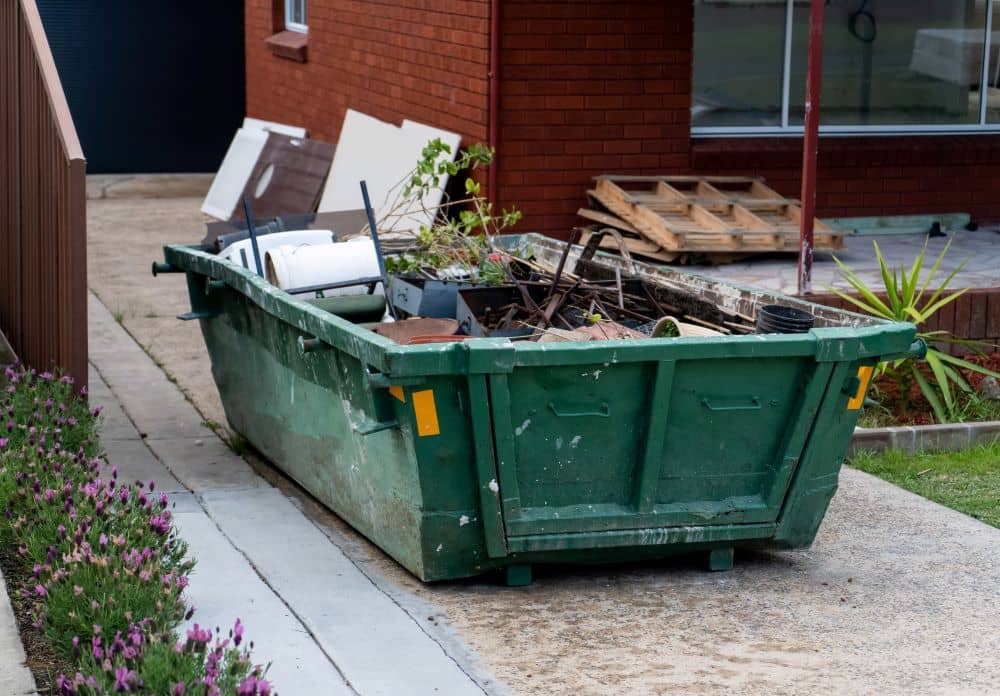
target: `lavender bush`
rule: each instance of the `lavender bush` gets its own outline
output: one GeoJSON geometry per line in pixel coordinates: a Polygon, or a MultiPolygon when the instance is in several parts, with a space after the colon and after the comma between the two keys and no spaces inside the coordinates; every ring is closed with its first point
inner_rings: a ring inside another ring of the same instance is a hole
{"type": "Polygon", "coordinates": [[[116,468],[103,475],[96,434],[99,412],[72,395],[72,380],[47,373],[7,369],[8,384],[0,402],[0,500],[0,543],[11,545],[32,577],[19,593],[33,608],[34,626],[43,632],[58,655],[78,666],[76,674],[60,676],[56,685],[62,694],[142,693],[147,694],[271,694],[264,667],[252,665],[248,648],[242,645],[243,626],[238,619],[226,638],[196,626],[178,643],[173,632],[191,613],[182,596],[195,562],[186,557],[187,547],[173,528],[167,495],[156,492],[154,483],[120,481],[116,468]]]}

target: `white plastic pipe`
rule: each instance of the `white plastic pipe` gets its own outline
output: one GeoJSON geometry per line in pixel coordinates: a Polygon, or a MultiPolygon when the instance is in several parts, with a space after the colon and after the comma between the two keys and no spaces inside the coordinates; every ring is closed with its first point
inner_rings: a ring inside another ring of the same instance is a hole
{"type": "MultiPolygon", "coordinates": [[[[268,280],[281,289],[292,289],[380,276],[377,258],[373,241],[367,237],[357,237],[346,242],[325,245],[305,246],[282,245],[271,249],[266,253],[265,266],[268,280]]],[[[324,291],[324,296],[331,296],[367,293],[367,286],[360,285],[324,291]]],[[[376,293],[384,294],[381,284],[376,287],[376,293]]]]}
{"type": "MultiPolygon", "coordinates": [[[[299,231],[290,231],[261,235],[257,237],[259,251],[263,262],[267,251],[282,245],[332,245],[334,241],[333,233],[329,230],[303,230],[299,231]]],[[[236,264],[255,270],[251,244],[251,240],[248,238],[231,244],[218,255],[236,264]],[[243,264],[241,251],[245,251],[248,265],[243,264]]]]}

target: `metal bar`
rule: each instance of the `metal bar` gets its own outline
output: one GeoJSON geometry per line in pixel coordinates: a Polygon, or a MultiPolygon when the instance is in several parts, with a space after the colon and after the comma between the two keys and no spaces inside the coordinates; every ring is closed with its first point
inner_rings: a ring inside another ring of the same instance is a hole
{"type": "Polygon", "coordinates": [[[312,293],[335,289],[363,285],[371,285],[383,282],[383,277],[379,276],[350,280],[289,289],[284,290],[289,294],[299,294],[313,292],[312,293]]]}
{"type": "Polygon", "coordinates": [[[489,402],[485,375],[469,375],[470,414],[472,423],[476,467],[478,479],[483,528],[488,555],[492,558],[505,557],[507,552],[504,524],[499,494],[490,483],[498,480],[493,442],[493,427],[490,417],[490,411],[486,406],[489,402]]]}
{"type": "Polygon", "coordinates": [[[803,157],[801,198],[802,204],[800,227],[800,250],[798,268],[798,291],[800,295],[810,293],[812,273],[817,166],[822,78],[823,29],[825,8],[825,0],[811,0],[808,67],[807,72],[805,110],[805,129],[803,145],[803,157]]]}
{"type": "Polygon", "coordinates": [[[490,405],[492,414],[495,450],[499,478],[493,481],[489,488],[493,489],[497,484],[500,498],[505,521],[509,521],[520,516],[521,510],[519,487],[517,477],[516,447],[514,440],[514,426],[511,420],[511,399],[507,374],[495,374],[489,376],[489,385],[490,405]]]}
{"type": "MultiPolygon", "coordinates": [[[[362,180],[360,184],[365,210],[368,221],[370,232],[375,248],[376,256],[384,292],[389,293],[389,287],[382,250],[378,234],[377,227],[367,188],[366,182],[362,180]]],[[[391,317],[395,319],[397,318],[394,306],[391,301],[387,301],[387,308],[391,317]]]]}
{"type": "MultiPolygon", "coordinates": [[[[891,125],[821,126],[819,133],[826,137],[845,137],[870,134],[888,137],[897,136],[901,137],[919,135],[934,136],[964,134],[993,134],[1000,133],[1000,123],[983,125],[974,124],[908,125],[891,125]]],[[[804,132],[803,126],[791,126],[785,128],[775,127],[704,127],[692,128],[692,138],[732,138],[752,136],[761,136],[794,138],[801,137],[804,132]]]]}
{"type": "Polygon", "coordinates": [[[831,382],[831,376],[835,363],[814,363],[814,370],[808,382],[800,394],[799,401],[784,436],[777,460],[772,467],[773,481],[766,502],[769,507],[780,505],[784,498],[793,474],[796,469],[822,401],[826,395],[828,389],[840,388],[831,382]]]}
{"type": "Polygon", "coordinates": [[[988,106],[989,78],[989,70],[991,58],[991,33],[993,14],[993,0],[986,0],[986,13],[984,43],[981,80],[980,87],[980,102],[979,125],[986,125],[988,106]]]}
{"type": "Polygon", "coordinates": [[[640,512],[649,512],[653,511],[662,465],[662,457],[666,434],[666,427],[669,420],[669,404],[672,388],[675,365],[675,361],[662,361],[657,363],[648,409],[648,414],[645,449],[640,470],[637,477],[636,506],[640,512]]]}
{"type": "Polygon", "coordinates": [[[255,227],[251,207],[249,200],[249,196],[244,195],[243,200],[243,205],[248,228],[248,232],[251,243],[255,264],[257,274],[262,277],[265,277],[262,265],[255,227]]]}

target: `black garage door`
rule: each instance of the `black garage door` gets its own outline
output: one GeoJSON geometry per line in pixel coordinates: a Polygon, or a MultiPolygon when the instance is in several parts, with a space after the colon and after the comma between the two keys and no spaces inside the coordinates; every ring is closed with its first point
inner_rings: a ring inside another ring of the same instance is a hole
{"type": "Polygon", "coordinates": [[[244,112],[243,0],[37,0],[52,50],[91,173],[152,172],[208,172],[216,169],[244,112]]]}

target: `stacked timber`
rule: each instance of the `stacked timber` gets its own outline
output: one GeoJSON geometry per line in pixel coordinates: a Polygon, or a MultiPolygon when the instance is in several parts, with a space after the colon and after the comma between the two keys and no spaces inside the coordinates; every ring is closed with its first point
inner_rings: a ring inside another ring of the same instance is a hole
{"type": "MultiPolygon", "coordinates": [[[[798,201],[785,198],[769,187],[759,178],[743,177],[659,176],[596,176],[596,186],[587,193],[592,205],[577,212],[599,229],[610,227],[621,232],[629,253],[663,263],[689,263],[695,261],[726,263],[759,253],[798,252],[801,211],[798,201]]],[[[843,233],[815,220],[814,249],[819,250],[838,250],[844,247],[843,233]]],[[[611,238],[601,239],[602,248],[617,250],[619,242],[611,238]]]]}

